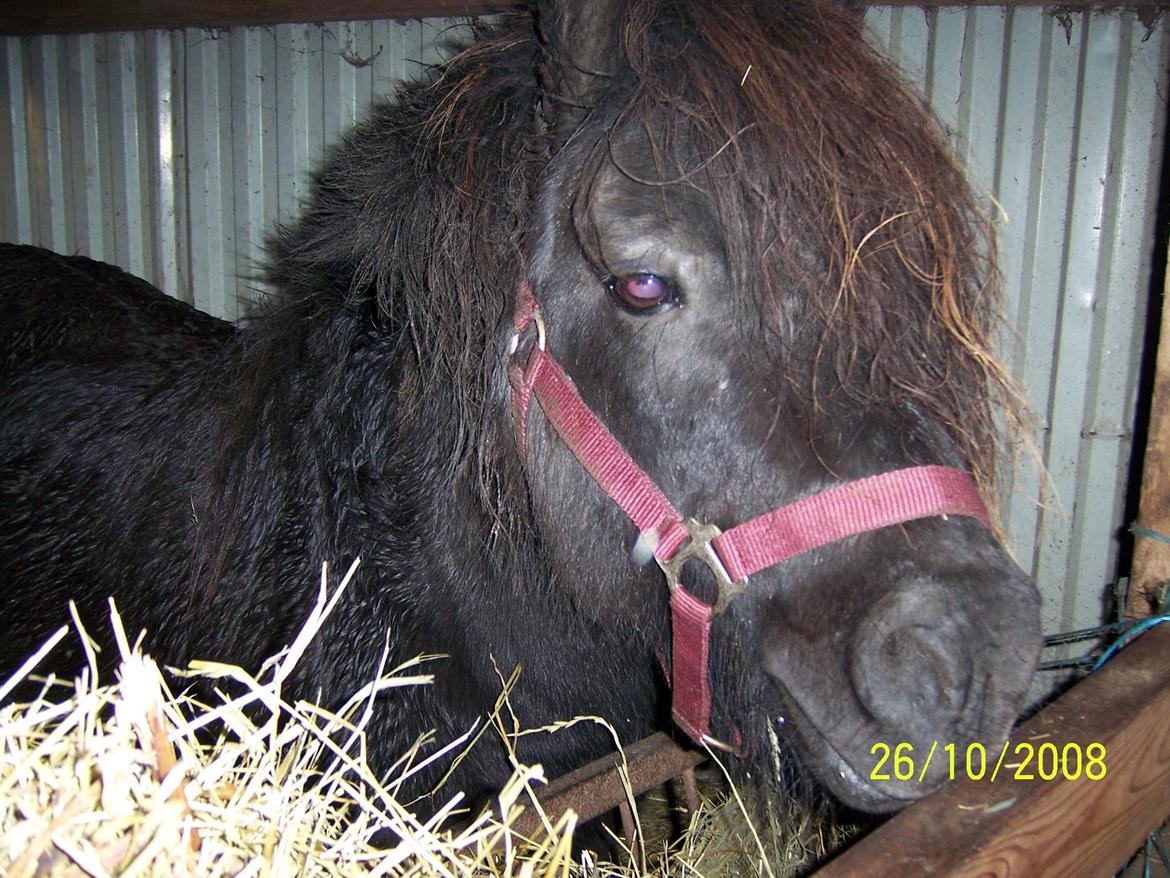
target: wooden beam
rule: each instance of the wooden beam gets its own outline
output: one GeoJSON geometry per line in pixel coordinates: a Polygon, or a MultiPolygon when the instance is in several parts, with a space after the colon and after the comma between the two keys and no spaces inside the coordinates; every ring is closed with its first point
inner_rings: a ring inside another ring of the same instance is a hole
{"type": "Polygon", "coordinates": [[[1163,299],[1146,449],[1143,465],[1139,509],[1127,604],[1127,615],[1133,617],[1148,616],[1155,611],[1170,579],[1170,544],[1154,535],[1170,535],[1170,309],[1170,259],[1168,261],[1163,299]]]}
{"type": "Polygon", "coordinates": [[[817,878],[903,878],[908,875],[957,876],[1020,876],[1059,875],[1063,878],[1095,878],[1114,874],[1170,812],[1170,622],[1150,630],[1014,733],[996,782],[959,779],[902,812],[815,873],[817,878]],[[1082,777],[1076,780],[1039,780],[1036,757],[1029,762],[1033,780],[1014,777],[1025,744],[1037,750],[1047,743],[1050,750],[1085,753],[1091,743],[1104,747],[1105,778],[1094,781],[1082,777]]]}
{"type": "Polygon", "coordinates": [[[1122,0],[1056,0],[1056,2],[1038,2],[1038,0],[863,0],[865,6],[876,6],[933,8],[987,6],[1011,8],[1033,7],[1041,7],[1053,14],[1068,12],[1083,12],[1087,11],[1107,13],[1125,10],[1136,10],[1143,13],[1160,15],[1168,9],[1168,0],[1137,0],[1133,3],[1122,0]]]}
{"type": "MultiPolygon", "coordinates": [[[[518,5],[506,0],[305,0],[98,0],[0,0],[0,35],[19,35],[185,28],[219,28],[235,26],[344,20],[403,19],[430,17],[457,17],[499,13],[518,5]]],[[[1046,6],[1069,11],[1130,9],[1165,10],[1168,0],[1065,0],[1056,4],[1025,0],[863,0],[870,5],[937,7],[982,5],[1005,6],[1046,6]]]]}
{"type": "Polygon", "coordinates": [[[21,34],[95,32],[185,28],[220,28],[233,26],[344,20],[407,19],[427,17],[459,17],[501,12],[514,7],[516,3],[503,0],[160,0],[41,0],[0,0],[0,34],[21,34]]]}

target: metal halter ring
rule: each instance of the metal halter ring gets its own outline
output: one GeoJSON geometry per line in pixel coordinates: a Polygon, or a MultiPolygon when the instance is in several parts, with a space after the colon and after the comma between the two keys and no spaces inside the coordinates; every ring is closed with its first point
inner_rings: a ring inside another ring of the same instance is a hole
{"type": "Polygon", "coordinates": [[[697,560],[706,565],[715,578],[718,590],[716,599],[712,607],[712,615],[717,616],[725,610],[732,600],[747,588],[748,580],[733,582],[711,542],[723,533],[717,526],[700,522],[693,518],[687,518],[683,524],[691,538],[667,560],[656,559],[666,577],[668,586],[671,592],[683,586],[680,579],[684,565],[690,560],[697,560]]]}
{"type": "MultiPolygon", "coordinates": [[[[546,330],[541,311],[537,308],[533,308],[530,314],[531,323],[535,323],[537,331],[537,347],[542,351],[546,349],[546,330]]],[[[512,335],[510,340],[508,353],[510,357],[515,354],[519,346],[520,338],[523,330],[517,330],[512,335]]]]}

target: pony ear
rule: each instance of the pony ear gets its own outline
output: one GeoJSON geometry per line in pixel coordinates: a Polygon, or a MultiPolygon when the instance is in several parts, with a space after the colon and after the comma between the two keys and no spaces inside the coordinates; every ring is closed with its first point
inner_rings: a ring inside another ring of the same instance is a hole
{"type": "Polygon", "coordinates": [[[558,134],[558,141],[563,141],[576,129],[592,107],[594,97],[618,65],[625,12],[624,0],[541,0],[537,8],[537,29],[541,39],[543,52],[540,72],[542,93],[540,111],[544,124],[558,134]]]}

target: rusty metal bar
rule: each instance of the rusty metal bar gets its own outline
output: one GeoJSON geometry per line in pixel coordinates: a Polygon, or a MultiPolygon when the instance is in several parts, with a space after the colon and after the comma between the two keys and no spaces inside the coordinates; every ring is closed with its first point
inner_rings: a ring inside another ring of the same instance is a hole
{"type": "MultiPolygon", "coordinates": [[[[627,790],[618,771],[623,763],[622,755],[614,753],[606,756],[555,780],[536,794],[543,810],[553,824],[571,808],[582,822],[601,816],[627,800],[627,790]]],[[[683,748],[666,734],[659,732],[624,749],[624,762],[628,767],[630,788],[635,796],[648,791],[685,772],[692,770],[707,758],[705,753],[683,748]]],[[[527,808],[512,825],[513,830],[525,836],[534,836],[541,825],[541,818],[534,808],[527,808]]]]}

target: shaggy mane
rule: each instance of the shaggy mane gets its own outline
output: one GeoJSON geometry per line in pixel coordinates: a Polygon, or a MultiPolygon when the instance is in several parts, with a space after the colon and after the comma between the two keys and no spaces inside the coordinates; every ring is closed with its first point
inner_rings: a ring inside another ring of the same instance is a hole
{"type": "Polygon", "coordinates": [[[303,218],[272,241],[270,282],[293,300],[363,312],[379,328],[408,338],[422,383],[417,389],[426,393],[434,382],[459,387],[463,402],[458,432],[465,450],[481,419],[494,365],[487,349],[511,306],[522,263],[520,248],[528,217],[532,185],[545,149],[533,130],[532,108],[537,96],[535,70],[537,48],[529,16],[507,16],[495,29],[477,31],[478,40],[435,71],[432,79],[406,88],[335,148],[316,179],[312,206],[303,218]]]}

